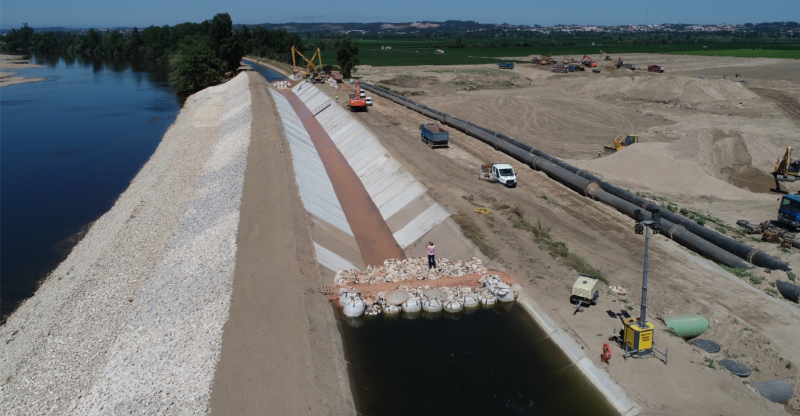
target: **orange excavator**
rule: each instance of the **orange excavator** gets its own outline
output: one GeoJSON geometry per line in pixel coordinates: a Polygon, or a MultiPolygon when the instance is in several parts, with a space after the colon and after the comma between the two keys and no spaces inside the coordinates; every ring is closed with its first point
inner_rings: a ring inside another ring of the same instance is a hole
{"type": "Polygon", "coordinates": [[[351,112],[358,111],[367,111],[367,105],[366,101],[365,92],[361,89],[360,84],[360,80],[356,80],[355,85],[355,93],[349,95],[349,99],[348,106],[351,112]]]}
{"type": "Polygon", "coordinates": [[[597,66],[597,63],[592,60],[592,58],[587,55],[584,55],[582,59],[582,64],[585,66],[591,67],[593,68],[597,66]]]}

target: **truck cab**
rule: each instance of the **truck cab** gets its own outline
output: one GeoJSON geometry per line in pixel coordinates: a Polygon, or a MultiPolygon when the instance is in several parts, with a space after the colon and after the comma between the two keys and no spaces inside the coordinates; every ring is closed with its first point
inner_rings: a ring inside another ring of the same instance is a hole
{"type": "Polygon", "coordinates": [[[492,173],[498,182],[508,187],[515,187],[517,184],[517,180],[516,175],[512,167],[508,164],[492,164],[492,173]]]}
{"type": "Polygon", "coordinates": [[[791,195],[786,195],[782,197],[778,214],[778,220],[782,223],[795,229],[800,230],[800,194],[793,194],[791,195]]]}

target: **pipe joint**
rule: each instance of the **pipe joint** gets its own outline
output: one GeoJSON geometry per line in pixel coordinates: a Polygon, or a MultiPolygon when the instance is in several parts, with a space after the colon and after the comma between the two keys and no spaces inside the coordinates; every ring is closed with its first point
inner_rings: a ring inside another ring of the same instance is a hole
{"type": "Polygon", "coordinates": [[[595,199],[594,195],[597,190],[601,189],[600,185],[598,183],[594,182],[590,182],[584,187],[583,191],[585,195],[586,196],[595,199]]]}

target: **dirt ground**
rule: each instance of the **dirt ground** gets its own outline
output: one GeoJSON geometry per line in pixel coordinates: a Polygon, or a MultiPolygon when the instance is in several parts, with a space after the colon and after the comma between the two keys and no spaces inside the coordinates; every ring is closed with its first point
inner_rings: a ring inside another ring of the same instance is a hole
{"type": "MultiPolygon", "coordinates": [[[[368,82],[390,88],[433,108],[495,130],[589,170],[628,189],[714,220],[706,223],[788,262],[800,271],[800,254],[737,233],[736,219],[746,219],[754,223],[776,218],[779,195],[768,192],[774,182],[769,174],[788,144],[800,147],[797,129],[800,125],[800,61],[790,60],[648,55],[630,55],[623,60],[637,64],[638,70],[616,69],[608,62],[600,62],[602,72],[551,73],[549,67],[519,64],[511,72],[492,65],[433,67],[359,67],[357,74],[368,82]],[[597,156],[617,135],[638,134],[641,142],[611,156],[597,156]],[[648,63],[666,66],[665,74],[643,72],[648,63]]],[[[373,130],[386,148],[429,189],[432,197],[449,210],[476,224],[487,243],[499,251],[486,254],[486,266],[512,273],[546,313],[592,355],[598,357],[610,334],[621,328],[620,315],[640,316],[644,236],[634,234],[633,221],[614,209],[580,195],[466,135],[451,130],[450,148],[431,150],[419,140],[419,123],[431,121],[380,97],[373,97],[375,105],[357,116],[373,130]],[[627,287],[627,297],[603,289],[600,304],[574,316],[567,298],[577,273],[553,247],[566,248],[606,275],[609,283],[627,287]],[[511,189],[476,179],[479,163],[508,162],[518,171],[519,187],[511,189]],[[492,209],[491,215],[480,215],[473,211],[480,205],[492,209]],[[546,233],[538,239],[521,220],[546,233]]],[[[657,235],[650,240],[648,316],[656,326],[655,346],[669,352],[668,364],[656,359],[621,359],[621,349],[614,347],[612,361],[605,369],[646,414],[800,414],[800,400],[796,394],[787,405],[777,405],[762,398],[746,383],[783,378],[798,386],[800,308],[777,295],[773,281],[788,278],[787,273],[757,269],[740,278],[668,239],[657,235]],[[713,340],[722,345],[722,352],[710,355],[669,334],[660,319],[699,313],[710,319],[710,328],[700,337],[713,340]],[[751,367],[752,375],[744,380],[730,374],[717,363],[724,358],[736,359],[751,367]]],[[[330,97],[348,91],[338,91],[322,86],[330,97]]]]}

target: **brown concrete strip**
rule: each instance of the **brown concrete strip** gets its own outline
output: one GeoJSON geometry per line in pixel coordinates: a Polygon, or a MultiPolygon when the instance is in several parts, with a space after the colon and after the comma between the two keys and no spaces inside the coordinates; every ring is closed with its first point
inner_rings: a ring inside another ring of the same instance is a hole
{"type": "Polygon", "coordinates": [[[391,258],[402,259],[406,257],[367,191],[355,172],[324,129],[301,100],[290,90],[281,90],[302,122],[315,146],[333,186],[335,192],[353,233],[366,265],[382,265],[384,260],[391,258]]]}
{"type": "Polygon", "coordinates": [[[222,350],[211,387],[210,410],[214,415],[351,415],[355,413],[348,382],[343,352],[330,304],[316,289],[320,283],[308,224],[300,201],[288,146],[282,137],[280,119],[272,99],[265,88],[268,84],[259,74],[250,72],[253,115],[251,143],[248,151],[237,239],[236,267],[229,316],[223,329],[222,350]]]}

